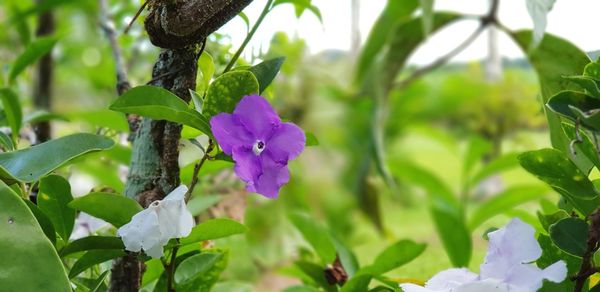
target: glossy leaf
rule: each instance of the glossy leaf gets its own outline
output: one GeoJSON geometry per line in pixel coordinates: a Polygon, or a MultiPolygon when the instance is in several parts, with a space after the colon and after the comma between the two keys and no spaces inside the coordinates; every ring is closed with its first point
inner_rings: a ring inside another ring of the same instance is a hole
{"type": "Polygon", "coordinates": [[[126,255],[125,251],[121,250],[107,249],[109,250],[94,250],[86,252],[85,254],[74,263],[69,273],[69,278],[73,278],[89,268],[94,266],[116,258],[121,257],[126,255]]]}
{"type": "Polygon", "coordinates": [[[547,193],[547,189],[543,187],[534,185],[527,185],[525,186],[514,186],[494,196],[477,207],[472,215],[471,215],[469,223],[469,229],[473,230],[489,219],[504,212],[520,205],[526,202],[539,199],[543,197],[547,193]]]}
{"type": "Polygon", "coordinates": [[[24,200],[31,212],[32,212],[44,233],[52,243],[52,244],[56,244],[56,232],[54,227],[49,217],[45,213],[41,211],[37,205],[32,202],[28,200],[24,200]]]}
{"type": "Polygon", "coordinates": [[[549,231],[551,226],[561,220],[565,218],[566,218],[570,217],[569,213],[563,210],[558,210],[549,214],[543,214],[539,212],[536,214],[538,215],[538,219],[544,230],[549,231]]]}
{"type": "Polygon", "coordinates": [[[0,181],[0,224],[0,257],[2,261],[0,268],[0,281],[4,290],[11,291],[46,291],[69,292],[71,288],[64,268],[52,244],[45,235],[31,212],[22,199],[17,196],[6,184],[0,181]],[[35,271],[35,276],[32,276],[32,271],[35,271]]]}
{"type": "Polygon", "coordinates": [[[217,203],[223,198],[219,195],[201,195],[203,196],[192,197],[192,199],[187,203],[187,207],[190,212],[193,216],[197,216],[211,207],[217,203]]]}
{"type": "Polygon", "coordinates": [[[28,44],[24,51],[13,63],[9,74],[9,78],[12,83],[15,79],[25,68],[34,63],[41,57],[51,51],[58,40],[54,37],[42,37],[35,40],[28,44]]]}
{"type": "Polygon", "coordinates": [[[203,112],[206,117],[209,118],[221,112],[231,113],[241,98],[247,95],[259,93],[259,84],[257,79],[252,72],[241,70],[235,70],[224,74],[215,79],[211,84],[208,89],[207,95],[204,104],[203,112]]]}
{"type": "Polygon", "coordinates": [[[369,274],[362,274],[351,278],[348,282],[344,284],[340,290],[340,292],[346,292],[363,291],[367,291],[372,278],[373,277],[369,274]]]}
{"type": "Polygon", "coordinates": [[[336,252],[335,247],[327,229],[321,225],[316,221],[303,213],[295,212],[289,214],[289,218],[294,225],[299,230],[303,237],[312,247],[321,259],[324,265],[333,263],[336,257],[336,252]]]}
{"type": "Polygon", "coordinates": [[[578,218],[565,218],[550,226],[549,234],[554,244],[562,250],[574,256],[582,257],[587,250],[587,243],[589,228],[588,224],[584,221],[578,218]]]}
{"type": "Polygon", "coordinates": [[[387,248],[377,256],[372,265],[364,268],[364,270],[359,271],[359,275],[365,273],[376,275],[381,275],[406,264],[410,262],[422,254],[426,247],[426,244],[420,244],[410,240],[400,240],[387,248]]]}
{"type": "Polygon", "coordinates": [[[248,70],[253,73],[257,80],[259,85],[259,89],[258,93],[261,94],[271,83],[275,79],[285,60],[285,57],[281,57],[267,60],[249,68],[248,70]]]}
{"type": "Polygon", "coordinates": [[[434,221],[437,233],[441,240],[448,256],[451,262],[454,267],[467,267],[470,261],[472,250],[472,245],[470,233],[465,223],[461,218],[457,211],[449,208],[441,203],[438,202],[433,204],[431,211],[434,221]]]}
{"type": "Polygon", "coordinates": [[[129,222],[134,215],[143,210],[141,206],[134,200],[121,195],[109,193],[102,193],[96,192],[74,199],[69,205],[69,207],[89,214],[94,217],[99,218],[111,224],[116,227],[120,227],[129,222]]]}
{"type": "Polygon", "coordinates": [[[108,149],[114,145],[113,140],[104,136],[84,133],[80,133],[55,139],[21,150],[5,153],[0,153],[0,179],[6,182],[20,181],[23,182],[33,182],[38,180],[43,176],[63,165],[73,158],[92,152],[108,149]],[[52,156],[47,154],[52,152],[52,156]]]}
{"type": "Polygon", "coordinates": [[[590,77],[598,81],[600,81],[600,63],[596,62],[592,62],[588,64],[584,67],[584,71],[583,75],[589,77],[590,77]]]}
{"type": "Polygon", "coordinates": [[[195,243],[208,240],[212,240],[239,234],[245,233],[248,229],[242,224],[234,220],[223,218],[219,218],[215,219],[211,219],[203,222],[195,226],[189,236],[184,238],[180,240],[181,244],[188,244],[195,243]]]}
{"type": "Polygon", "coordinates": [[[88,236],[76,240],[68,244],[68,245],[61,249],[59,253],[61,257],[64,257],[71,254],[83,251],[96,250],[108,250],[113,249],[120,250],[124,250],[124,246],[121,239],[117,237],[107,236],[88,236]]]}
{"type": "Polygon", "coordinates": [[[68,207],[68,205],[73,199],[69,182],[63,177],[56,175],[50,175],[41,179],[39,185],[39,191],[37,200],[39,208],[49,217],[56,231],[64,241],[68,241],[74,226],[76,211],[68,207]]]}
{"type": "Polygon", "coordinates": [[[207,119],[201,113],[189,108],[187,104],[176,95],[165,89],[154,86],[139,86],[129,90],[122,95],[109,107],[111,110],[139,115],[157,120],[165,120],[178,123],[192,127],[197,129],[208,135],[212,133],[207,119]]]}
{"type": "Polygon", "coordinates": [[[399,24],[408,19],[412,12],[416,10],[419,4],[418,0],[408,0],[404,1],[388,0],[386,5],[383,11],[376,21],[368,36],[362,51],[357,62],[357,75],[356,80],[363,80],[368,72],[371,68],[377,56],[383,49],[390,38],[393,31],[399,24]]]}
{"type": "Polygon", "coordinates": [[[6,115],[6,118],[11,129],[13,140],[16,141],[19,135],[19,132],[22,125],[23,116],[22,111],[21,105],[17,95],[14,91],[9,88],[2,88],[0,91],[0,98],[2,102],[3,108],[6,115]]]}
{"type": "Polygon", "coordinates": [[[549,99],[547,106],[556,113],[569,119],[575,122],[579,117],[584,125],[595,130],[600,130],[600,124],[596,115],[600,109],[600,99],[592,97],[580,92],[572,91],[563,91],[549,99]],[[590,117],[596,117],[596,119],[590,119],[590,117]],[[594,113],[589,115],[588,113],[594,113]]]}
{"type": "Polygon", "coordinates": [[[559,193],[578,210],[587,216],[596,209],[600,204],[600,200],[592,182],[588,179],[586,174],[582,173],[569,159],[564,153],[554,149],[543,149],[541,150],[526,152],[519,156],[520,163],[523,168],[548,184],[559,193]]]}
{"type": "Polygon", "coordinates": [[[219,279],[222,272],[227,266],[229,254],[226,252],[219,250],[207,250],[202,253],[190,256],[183,260],[177,267],[175,273],[176,290],[184,292],[192,291],[197,292],[210,292],[212,288],[219,279]]]}
{"type": "Polygon", "coordinates": [[[198,60],[198,67],[201,73],[202,80],[199,86],[198,91],[203,93],[208,88],[209,84],[212,79],[215,72],[215,67],[213,58],[208,52],[204,51],[198,60]]]}
{"type": "MultiPolygon", "coordinates": [[[[578,75],[574,76],[565,76],[564,78],[580,86],[584,93],[588,95],[596,98],[600,98],[600,90],[596,81],[597,80],[592,77],[588,76],[581,76],[578,75]]],[[[588,65],[586,67],[590,65],[588,63],[588,65]]]]}

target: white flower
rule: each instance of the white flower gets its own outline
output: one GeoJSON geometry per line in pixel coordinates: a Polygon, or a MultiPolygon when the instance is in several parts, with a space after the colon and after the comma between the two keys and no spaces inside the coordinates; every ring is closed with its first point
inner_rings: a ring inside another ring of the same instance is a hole
{"type": "Polygon", "coordinates": [[[546,29],[547,23],[547,15],[552,8],[556,0],[526,0],[526,4],[528,12],[532,19],[534,24],[533,37],[532,48],[536,47],[542,40],[546,29]]]}
{"type": "Polygon", "coordinates": [[[188,189],[185,185],[181,185],[170,193],[162,200],[155,201],[146,209],[133,216],[131,221],[118,229],[118,234],[122,239],[126,250],[136,252],[138,252],[143,249],[146,254],[154,258],[160,258],[163,254],[163,246],[167,244],[170,239],[185,237],[189,235],[194,224],[194,220],[185,203],[185,195],[188,189]]]}
{"type": "Polygon", "coordinates": [[[565,279],[567,272],[566,263],[559,261],[544,269],[540,269],[532,263],[542,255],[542,251],[535,237],[535,230],[529,225],[516,218],[504,227],[489,234],[489,247],[484,262],[480,267],[480,275],[474,274],[465,268],[459,269],[451,269],[440,272],[428,281],[424,287],[413,284],[400,284],[401,288],[406,292],[477,292],[481,291],[492,292],[533,292],[541,288],[544,279],[559,283],[565,279]]]}

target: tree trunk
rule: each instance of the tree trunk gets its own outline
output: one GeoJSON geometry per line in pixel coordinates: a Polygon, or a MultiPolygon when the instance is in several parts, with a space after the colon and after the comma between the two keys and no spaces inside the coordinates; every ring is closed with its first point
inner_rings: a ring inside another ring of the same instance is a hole
{"type": "MultiPolygon", "coordinates": [[[[50,52],[40,58],[38,63],[33,93],[33,102],[36,109],[39,109],[49,111],[51,107],[51,103],[53,72],[53,64],[52,53],[50,52]]],[[[55,23],[53,14],[51,10],[46,11],[46,12],[39,14],[36,32],[36,36],[40,37],[54,34],[55,28],[55,23]]],[[[51,138],[51,129],[49,121],[45,121],[33,124],[33,130],[35,134],[35,141],[32,141],[33,144],[38,144],[46,141],[51,138]]],[[[36,0],[37,4],[39,5],[48,0],[36,0]]]]}

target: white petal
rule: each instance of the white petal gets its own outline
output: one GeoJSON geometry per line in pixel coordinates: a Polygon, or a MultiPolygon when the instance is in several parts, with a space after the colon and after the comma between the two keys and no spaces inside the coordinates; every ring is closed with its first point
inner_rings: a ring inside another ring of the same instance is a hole
{"type": "Polygon", "coordinates": [[[556,283],[560,283],[564,281],[566,277],[568,272],[567,267],[565,262],[561,260],[555,263],[543,270],[543,278],[556,283]]]}
{"type": "Polygon", "coordinates": [[[156,244],[151,246],[149,246],[146,250],[145,248],[145,253],[153,258],[161,258],[163,254],[163,244],[159,243],[156,244]]]}
{"type": "Polygon", "coordinates": [[[135,252],[139,252],[142,248],[145,250],[159,242],[160,232],[158,221],[158,217],[155,208],[151,207],[134,215],[131,221],[118,229],[118,234],[122,239],[126,250],[135,252]]]}
{"type": "Polygon", "coordinates": [[[464,268],[453,268],[440,272],[434,276],[426,283],[425,287],[430,289],[437,290],[441,290],[453,288],[457,287],[463,284],[472,282],[477,281],[478,275],[469,271],[468,269],[464,268]]]}
{"type": "Polygon", "coordinates": [[[514,266],[535,261],[541,256],[542,251],[535,237],[535,230],[529,225],[523,222],[519,219],[515,218],[504,227],[489,234],[489,246],[484,262],[480,267],[481,279],[493,278],[502,280],[508,277],[509,272],[514,266]]]}
{"type": "Polygon", "coordinates": [[[552,8],[556,0],[526,0],[527,9],[532,19],[534,24],[533,35],[532,47],[536,47],[541,41],[543,37],[547,24],[547,15],[552,8]]]}
{"type": "Polygon", "coordinates": [[[188,189],[186,185],[181,185],[172,191],[165,197],[163,201],[172,200],[184,200],[185,194],[187,193],[188,189]]]}
{"type": "Polygon", "coordinates": [[[407,283],[405,284],[400,284],[400,288],[401,288],[403,292],[437,292],[441,290],[432,290],[415,284],[407,283]]]}
{"type": "Polygon", "coordinates": [[[529,292],[523,288],[514,286],[497,280],[487,279],[481,281],[464,284],[457,288],[452,290],[452,292],[529,292]]]}

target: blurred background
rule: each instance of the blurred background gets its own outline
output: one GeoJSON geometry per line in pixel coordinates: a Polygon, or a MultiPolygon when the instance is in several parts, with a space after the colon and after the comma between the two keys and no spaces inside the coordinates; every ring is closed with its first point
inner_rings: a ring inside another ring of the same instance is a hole
{"type": "MultiPolygon", "coordinates": [[[[382,249],[403,237],[428,244],[426,252],[408,265],[391,272],[398,279],[427,279],[438,271],[453,266],[438,235],[430,210],[432,192],[457,197],[470,220],[468,224],[473,246],[470,269],[477,272],[487,244],[483,237],[486,230],[503,225],[514,215],[539,226],[536,213],[540,201],[555,203],[560,197],[518,166],[515,157],[518,152],[550,146],[537,78],[520,49],[504,32],[487,30],[474,42],[445,65],[404,86],[391,88],[384,105],[378,104],[358,76],[357,63],[370,39],[371,30],[386,6],[384,0],[312,0],[311,5],[316,8],[300,11],[293,5],[280,5],[270,13],[245,51],[239,66],[281,56],[287,57],[280,74],[266,93],[283,118],[298,124],[316,137],[319,145],[308,147],[299,159],[290,163],[292,178],[277,200],[269,200],[254,194],[247,194],[227,163],[214,161],[202,170],[200,187],[196,188],[192,207],[201,218],[227,216],[244,222],[251,229],[247,234],[218,241],[214,245],[231,249],[230,263],[215,291],[230,291],[231,287],[260,291],[278,291],[304,280],[294,262],[313,258],[309,246],[287,218],[286,213],[301,210],[318,219],[336,239],[352,250],[360,264],[369,264],[382,249]],[[487,210],[490,201],[503,207],[501,212],[487,210]],[[501,201],[495,198],[508,193],[517,199],[501,201]],[[383,119],[377,117],[378,109],[384,109],[383,119]],[[382,158],[373,160],[373,151],[382,158]]],[[[114,61],[108,42],[99,25],[99,7],[96,1],[62,1],[53,6],[54,33],[60,38],[53,52],[54,77],[50,110],[63,118],[52,122],[54,137],[80,131],[108,133],[115,136],[129,129],[125,117],[106,108],[117,97],[114,61]]],[[[118,39],[132,85],[142,85],[150,80],[151,69],[159,50],[151,45],[143,29],[142,19],[136,21],[127,36],[120,34],[139,8],[140,1],[110,0],[108,8],[119,34],[118,39]]],[[[0,67],[3,76],[7,74],[7,64],[19,55],[40,29],[39,4],[29,0],[4,0],[0,6],[0,67]]],[[[591,24],[600,8],[600,2],[591,0],[558,0],[549,15],[547,32],[566,38],[596,59],[600,43],[591,24]]],[[[131,148],[124,143],[109,153],[99,154],[66,169],[75,195],[84,195],[92,189],[106,187],[122,192],[131,148]]],[[[399,79],[436,60],[463,42],[478,25],[478,20],[465,20],[451,25],[431,35],[408,59],[399,79]]],[[[239,16],[209,37],[206,50],[212,57],[217,72],[221,72],[260,13],[265,1],[256,0],[239,16]]],[[[532,23],[523,0],[500,1],[499,18],[508,29],[532,29],[532,23]]],[[[489,10],[489,2],[478,0],[436,0],[434,10],[453,11],[468,15],[483,15],[489,10]]],[[[33,114],[37,109],[34,100],[35,67],[16,84],[26,113],[33,114]]],[[[200,150],[183,140],[180,161],[183,182],[190,181],[194,161],[200,157],[200,150]]],[[[383,77],[367,73],[368,78],[377,79],[383,77]]]]}

